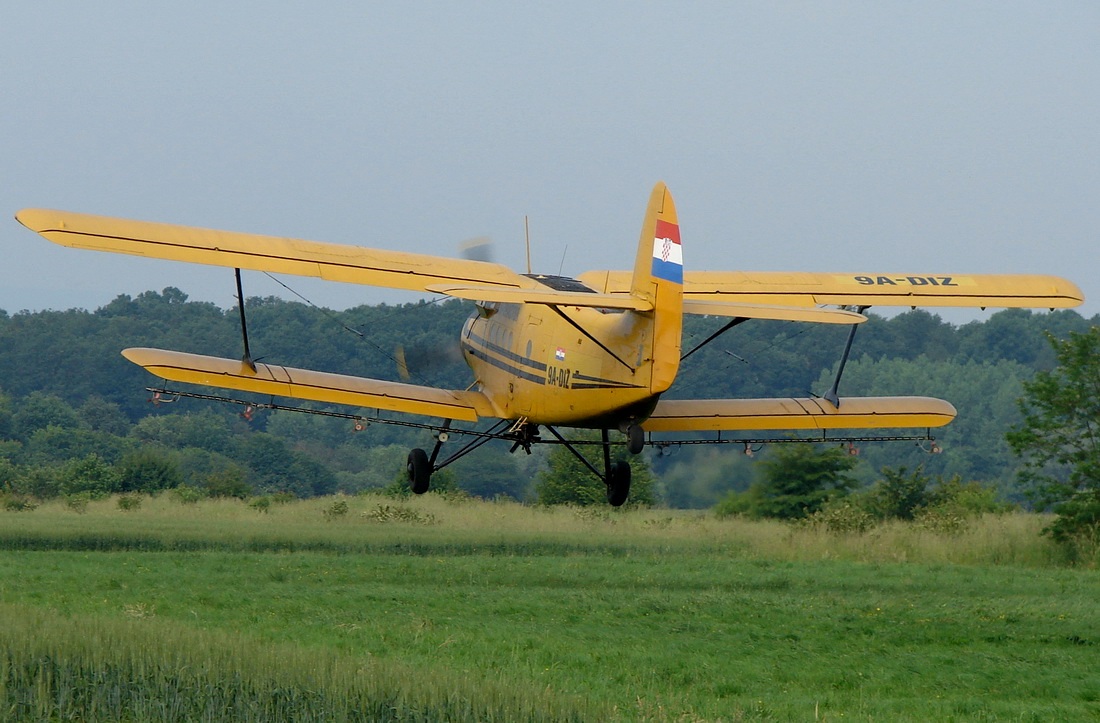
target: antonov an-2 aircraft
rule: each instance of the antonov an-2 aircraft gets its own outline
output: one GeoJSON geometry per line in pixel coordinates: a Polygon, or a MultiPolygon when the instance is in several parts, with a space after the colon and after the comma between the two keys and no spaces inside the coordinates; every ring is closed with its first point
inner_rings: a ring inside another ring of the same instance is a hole
{"type": "Polygon", "coordinates": [[[542,441],[564,444],[605,482],[609,503],[624,504],[630,489],[630,464],[611,459],[609,429],[623,433],[629,452],[637,454],[654,433],[777,430],[839,430],[940,427],[955,417],[956,409],[944,400],[920,397],[838,397],[837,381],[824,397],[761,399],[661,399],[674,382],[682,359],[681,330],[684,313],[728,317],[727,329],[749,318],[850,325],[853,333],[870,305],[1064,308],[1079,305],[1084,297],[1075,284],[1055,276],[861,273],[773,273],[684,270],[679,224],[673,200],[664,183],[657,183],[650,196],[632,271],[589,271],[576,279],[550,275],[519,274],[499,264],[36,209],[19,211],[18,221],[51,241],[65,246],[236,268],[243,327],[244,315],[240,268],[440,294],[473,301],[477,309],[461,330],[461,349],[477,381],[466,390],[451,390],[253,362],[245,336],[245,358],[236,360],[147,348],[124,349],[123,356],[164,380],[436,418],[423,426],[438,432],[432,453],[413,448],[406,463],[412,491],[427,492],[432,473],[489,439],[508,439],[514,451],[542,441]],[[557,427],[598,429],[602,431],[603,470],[587,461],[557,427]],[[445,460],[438,456],[454,422],[476,422],[484,417],[498,420],[486,431],[466,431],[474,440],[445,460]],[[540,428],[555,438],[541,439],[540,428]]]}

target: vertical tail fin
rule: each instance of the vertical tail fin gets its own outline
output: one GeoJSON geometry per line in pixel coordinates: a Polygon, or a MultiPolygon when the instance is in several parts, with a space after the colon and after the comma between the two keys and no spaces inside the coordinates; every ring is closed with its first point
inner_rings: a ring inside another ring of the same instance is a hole
{"type": "Polygon", "coordinates": [[[682,320],[683,265],[679,226],[673,199],[664,183],[659,181],[652,191],[642,228],[631,286],[631,295],[653,302],[653,332],[651,389],[652,393],[660,393],[668,389],[675,379],[680,361],[682,320]]]}

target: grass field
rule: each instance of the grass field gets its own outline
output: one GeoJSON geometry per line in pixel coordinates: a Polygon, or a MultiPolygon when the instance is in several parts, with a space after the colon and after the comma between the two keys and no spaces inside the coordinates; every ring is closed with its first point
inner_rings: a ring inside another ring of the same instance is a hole
{"type": "Polygon", "coordinates": [[[1100,573],[1061,565],[1058,550],[1037,534],[1044,521],[1028,514],[984,518],[951,535],[896,523],[859,536],[669,511],[548,510],[501,503],[450,502],[431,496],[406,502],[375,498],[324,499],[271,506],[265,514],[236,501],[180,505],[163,496],[122,512],[114,499],[91,503],[83,514],[54,502],[28,512],[0,512],[0,706],[0,719],[313,720],[1100,720],[1100,573]]]}

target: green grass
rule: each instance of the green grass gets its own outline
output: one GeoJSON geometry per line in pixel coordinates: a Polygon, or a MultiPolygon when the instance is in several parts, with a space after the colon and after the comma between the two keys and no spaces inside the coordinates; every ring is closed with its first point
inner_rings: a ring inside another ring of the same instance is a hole
{"type": "Polygon", "coordinates": [[[838,535],[770,523],[750,523],[668,511],[542,510],[504,504],[450,503],[432,497],[399,503],[378,498],[351,498],[347,515],[325,515],[333,499],[272,506],[265,515],[234,501],[184,506],[155,498],[126,513],[109,501],[91,503],[84,515],[54,503],[30,512],[0,513],[0,643],[9,656],[0,662],[0,701],[11,713],[14,695],[28,721],[84,683],[84,701],[137,700],[117,716],[141,720],[151,701],[172,700],[194,720],[234,700],[235,719],[440,720],[628,719],[649,720],[1100,720],[1100,678],[1094,671],[1100,644],[1100,574],[1058,565],[1058,551],[1037,534],[1045,521],[1024,515],[982,519],[955,536],[895,524],[864,535],[838,535]],[[401,504],[405,514],[379,514],[378,506],[401,504]],[[57,670],[35,674],[44,659],[57,670]]]}

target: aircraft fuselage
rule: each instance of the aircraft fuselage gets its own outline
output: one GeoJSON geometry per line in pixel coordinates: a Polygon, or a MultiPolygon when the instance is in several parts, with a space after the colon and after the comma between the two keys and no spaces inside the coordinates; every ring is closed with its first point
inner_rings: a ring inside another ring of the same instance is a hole
{"type": "Polygon", "coordinates": [[[648,416],[658,399],[649,386],[653,327],[650,315],[630,311],[534,304],[479,303],[477,313],[467,320],[462,330],[461,344],[464,356],[476,377],[481,391],[488,396],[502,419],[523,419],[536,424],[557,424],[575,426],[615,426],[648,416]]]}

